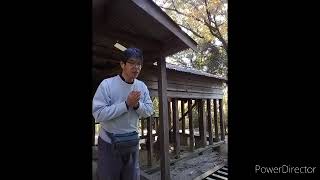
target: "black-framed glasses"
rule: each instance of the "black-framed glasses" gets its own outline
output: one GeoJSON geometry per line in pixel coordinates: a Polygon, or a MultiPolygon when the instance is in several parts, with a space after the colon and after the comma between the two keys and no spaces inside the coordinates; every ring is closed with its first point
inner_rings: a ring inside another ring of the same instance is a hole
{"type": "Polygon", "coordinates": [[[126,62],[130,64],[130,66],[132,66],[138,68],[142,68],[142,66],[141,62],[129,61],[126,62]]]}

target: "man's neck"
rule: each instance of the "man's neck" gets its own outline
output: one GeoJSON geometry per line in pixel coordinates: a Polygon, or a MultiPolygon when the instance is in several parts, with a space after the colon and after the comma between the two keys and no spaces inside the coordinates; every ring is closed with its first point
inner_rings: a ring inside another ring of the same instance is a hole
{"type": "Polygon", "coordinates": [[[130,79],[123,73],[121,73],[120,76],[123,81],[129,84],[133,84],[134,80],[135,79],[130,79]]]}

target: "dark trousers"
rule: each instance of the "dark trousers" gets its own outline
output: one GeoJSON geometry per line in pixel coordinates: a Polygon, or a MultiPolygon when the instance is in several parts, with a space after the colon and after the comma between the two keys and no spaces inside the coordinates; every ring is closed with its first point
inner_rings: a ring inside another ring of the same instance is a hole
{"type": "Polygon", "coordinates": [[[138,145],[136,152],[121,155],[116,152],[113,149],[111,144],[106,142],[99,137],[98,140],[98,165],[97,170],[98,176],[98,180],[139,180],[140,178],[140,173],[138,159],[139,161],[139,152],[138,145]]]}

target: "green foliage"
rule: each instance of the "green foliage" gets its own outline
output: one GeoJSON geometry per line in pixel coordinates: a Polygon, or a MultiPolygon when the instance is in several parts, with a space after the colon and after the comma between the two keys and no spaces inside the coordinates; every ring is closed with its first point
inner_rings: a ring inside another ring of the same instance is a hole
{"type": "Polygon", "coordinates": [[[152,99],[154,110],[154,115],[155,117],[159,117],[159,98],[157,97],[153,97],[152,99]]]}

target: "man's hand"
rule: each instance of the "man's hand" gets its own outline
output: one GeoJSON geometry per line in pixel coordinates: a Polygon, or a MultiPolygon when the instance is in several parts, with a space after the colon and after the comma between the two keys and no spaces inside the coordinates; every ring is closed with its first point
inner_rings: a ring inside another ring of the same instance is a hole
{"type": "Polygon", "coordinates": [[[126,100],[128,106],[131,107],[132,107],[132,108],[137,106],[140,99],[140,95],[141,95],[140,91],[131,91],[128,96],[127,98],[127,102],[126,100]]]}

